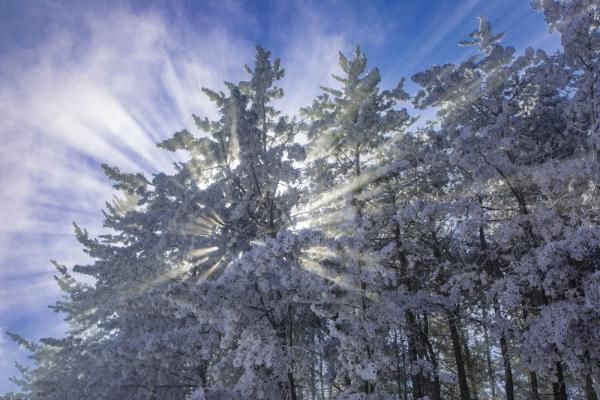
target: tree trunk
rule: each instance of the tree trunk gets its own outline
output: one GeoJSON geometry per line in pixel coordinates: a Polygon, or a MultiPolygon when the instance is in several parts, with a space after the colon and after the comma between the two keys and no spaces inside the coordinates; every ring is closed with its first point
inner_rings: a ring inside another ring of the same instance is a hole
{"type": "Polygon", "coordinates": [[[562,365],[559,361],[556,364],[557,371],[556,369],[556,382],[553,382],[552,386],[553,388],[553,392],[554,400],[568,400],[562,365]]]}
{"type": "Polygon", "coordinates": [[[325,400],[325,396],[324,379],[323,356],[321,349],[322,351],[322,341],[319,333],[318,339],[319,343],[319,348],[320,350],[318,355],[319,357],[319,362],[320,388],[321,400],[325,400]]]}
{"type": "Polygon", "coordinates": [[[293,375],[291,372],[288,372],[288,380],[290,395],[290,400],[297,400],[297,397],[295,387],[295,383],[293,375]]]}
{"type": "Polygon", "coordinates": [[[408,400],[408,393],[407,380],[406,369],[407,371],[406,364],[406,354],[404,350],[404,345],[402,348],[402,357],[403,385],[403,400],[408,400]]]}
{"type": "Polygon", "coordinates": [[[464,363],[459,334],[457,326],[456,315],[449,315],[448,320],[452,344],[457,367],[458,381],[459,381],[460,399],[463,400],[470,400],[469,389],[466,376],[464,363]]]}
{"type": "MultiPolygon", "coordinates": [[[[311,400],[317,400],[317,385],[316,372],[315,368],[310,368],[309,378],[309,385],[308,389],[310,393],[310,396],[311,400]]],[[[312,359],[311,362],[312,364],[312,359]]]]}
{"type": "MultiPolygon", "coordinates": [[[[414,365],[418,359],[418,351],[417,347],[418,331],[416,316],[412,310],[405,310],[405,317],[407,324],[407,331],[408,354],[411,367],[414,365]]],[[[405,256],[401,250],[402,244],[400,237],[400,226],[396,222],[394,231],[396,248],[397,248],[397,255],[400,266],[400,275],[406,282],[407,289],[411,294],[413,291],[412,279],[408,278],[407,264],[408,264],[405,256]]],[[[415,372],[411,369],[411,376],[413,399],[417,399],[423,396],[423,377],[420,371],[415,372]]]]}
{"type": "MultiPolygon", "coordinates": [[[[505,375],[505,391],[507,400],[514,400],[514,387],[512,369],[509,352],[508,349],[508,345],[504,333],[501,333],[500,338],[500,344],[503,363],[505,375]]],[[[500,308],[496,300],[494,300],[494,310],[496,315],[500,316],[500,308]]]]}
{"type": "MultiPolygon", "coordinates": [[[[361,293],[361,302],[363,317],[365,324],[369,323],[367,315],[367,305],[366,290],[367,286],[362,277],[362,260],[359,253],[358,265],[359,273],[359,281],[361,293]]],[[[362,193],[362,187],[360,186],[353,190],[352,203],[355,209],[357,226],[362,226],[363,210],[363,206],[362,201],[357,198],[362,193]]],[[[359,142],[357,143],[354,152],[354,176],[357,178],[361,176],[361,150],[359,142]]],[[[375,383],[368,381],[364,381],[363,389],[365,394],[370,394],[374,392],[375,383]]],[[[367,343],[366,350],[369,361],[372,361],[372,352],[367,340],[364,341],[367,343]]]]}
{"type": "Polygon", "coordinates": [[[439,376],[438,360],[428,335],[428,319],[426,313],[424,316],[424,325],[423,334],[422,340],[426,347],[429,357],[433,372],[434,381],[432,382],[433,386],[431,392],[431,400],[441,400],[441,386],[439,376]]]}
{"type": "MultiPolygon", "coordinates": [[[[484,331],[484,337],[486,353],[487,369],[488,378],[490,385],[492,400],[496,400],[496,378],[492,360],[492,355],[487,323],[487,309],[488,305],[484,302],[482,309],[482,315],[485,322],[483,327],[484,331]]],[[[479,227],[479,235],[480,247],[484,256],[487,252],[488,247],[484,228],[481,224],[479,227]]],[[[487,257],[486,255],[482,260],[482,264],[484,268],[488,266],[487,257]]],[[[483,206],[483,202],[482,197],[478,195],[477,197],[481,206],[483,206]]]]}
{"type": "Polygon", "coordinates": [[[199,377],[200,377],[201,384],[204,389],[207,385],[207,374],[208,362],[202,361],[201,361],[199,366],[197,368],[197,372],[199,377]]]}
{"type": "Polygon", "coordinates": [[[595,392],[593,386],[593,382],[591,374],[587,374],[585,378],[585,390],[586,400],[598,400],[598,397],[595,392]]]}
{"type": "Polygon", "coordinates": [[[512,368],[510,360],[510,356],[508,351],[508,347],[506,339],[502,332],[500,339],[500,344],[503,361],[504,368],[505,372],[505,384],[506,400],[514,400],[514,385],[513,381],[512,368]]]}
{"type": "Polygon", "coordinates": [[[529,379],[531,391],[531,394],[532,400],[540,400],[537,375],[534,371],[530,371],[529,374],[529,379]]]}
{"type": "Polygon", "coordinates": [[[411,376],[412,383],[413,399],[417,399],[424,396],[423,387],[423,378],[420,369],[416,372],[412,370],[412,368],[416,363],[418,359],[417,341],[418,339],[416,318],[412,311],[406,311],[406,317],[408,324],[408,347],[409,359],[411,363],[411,376]]]}
{"type": "Polygon", "coordinates": [[[478,399],[478,383],[475,376],[475,367],[472,359],[471,354],[468,343],[468,335],[465,329],[462,324],[457,324],[459,329],[463,350],[468,379],[471,386],[470,387],[474,400],[478,399]]]}
{"type": "MultiPolygon", "coordinates": [[[[292,313],[291,304],[288,304],[288,338],[289,350],[287,351],[292,351],[293,345],[293,318],[292,313]]],[[[297,397],[294,377],[292,373],[292,364],[287,374],[290,396],[290,400],[297,400],[297,397]]]]}
{"type": "MultiPolygon", "coordinates": [[[[484,324],[483,328],[485,349],[486,353],[487,373],[491,391],[491,396],[492,400],[496,400],[496,384],[495,371],[493,366],[490,341],[489,335],[488,328],[486,324],[484,324]]],[[[484,304],[482,311],[483,319],[486,320],[487,318],[487,312],[486,307],[488,306],[484,304]]]]}
{"type": "MultiPolygon", "coordinates": [[[[529,371],[529,380],[531,396],[532,400],[540,400],[538,379],[535,371],[529,371]]],[[[523,307],[523,317],[526,322],[530,314],[529,313],[527,307],[523,307]]],[[[536,304],[536,298],[535,294],[530,294],[530,300],[532,304],[536,304]]]]}
{"type": "Polygon", "coordinates": [[[402,385],[404,380],[401,374],[402,369],[400,355],[398,339],[398,335],[396,330],[394,330],[394,350],[396,362],[396,372],[395,376],[397,385],[398,398],[402,400],[402,385]]]}

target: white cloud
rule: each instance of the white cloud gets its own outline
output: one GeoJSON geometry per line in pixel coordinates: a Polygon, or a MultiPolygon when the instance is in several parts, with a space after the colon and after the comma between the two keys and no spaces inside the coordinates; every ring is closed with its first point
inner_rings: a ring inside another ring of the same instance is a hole
{"type": "MultiPolygon", "coordinates": [[[[0,153],[0,252],[0,324],[13,331],[25,322],[24,333],[39,337],[59,334],[65,325],[45,307],[58,298],[58,290],[52,278],[54,271],[50,258],[69,265],[88,260],[73,236],[71,222],[75,221],[95,232],[101,231],[101,215],[99,211],[112,196],[113,191],[98,167],[102,161],[130,171],[154,172],[167,169],[176,158],[171,154],[156,148],[155,143],[186,127],[192,128],[191,112],[213,116],[215,111],[200,90],[204,86],[221,88],[223,79],[233,80],[241,75],[243,62],[252,58],[253,45],[230,38],[228,33],[217,28],[193,35],[181,28],[170,26],[164,18],[152,13],[138,14],[116,10],[101,17],[83,14],[85,32],[74,31],[69,27],[54,33],[37,51],[15,53],[10,62],[3,65],[0,72],[11,79],[0,79],[0,130],[3,140],[0,153]],[[36,322],[27,317],[46,312],[49,318],[36,322]]],[[[13,352],[7,355],[5,342],[0,349],[10,362],[0,364],[0,393],[10,388],[4,378],[16,373],[12,366],[13,352]]]]}
{"type": "MultiPolygon", "coordinates": [[[[18,59],[11,64],[16,81],[0,85],[0,100],[3,105],[0,129],[6,141],[0,151],[1,174],[0,181],[5,188],[0,195],[0,215],[5,222],[2,233],[26,232],[38,229],[43,208],[49,206],[69,207],[76,214],[97,210],[113,192],[99,171],[97,163],[104,162],[132,171],[152,172],[168,169],[175,159],[172,154],[156,148],[156,142],[168,137],[177,130],[191,126],[191,112],[213,115],[214,110],[200,91],[201,86],[222,86],[221,79],[230,75],[234,67],[239,70],[243,60],[252,50],[250,46],[238,45],[223,32],[213,31],[182,44],[176,38],[184,33],[170,29],[162,18],[151,14],[136,15],[118,11],[101,19],[88,17],[89,39],[82,44],[78,32],[63,32],[54,36],[40,49],[37,62],[26,66],[26,59],[18,59]],[[78,48],[78,54],[67,57],[73,48],[78,48]],[[187,46],[195,48],[192,56],[187,46]]],[[[70,231],[69,220],[52,222],[66,225],[70,231]]]]}
{"type": "Polygon", "coordinates": [[[286,71],[286,76],[282,84],[285,94],[279,105],[287,114],[296,114],[300,108],[309,105],[316,96],[321,93],[321,86],[336,87],[340,84],[331,77],[336,72],[339,76],[338,51],[347,51],[349,46],[348,35],[343,32],[325,32],[319,14],[307,7],[297,11],[303,14],[297,18],[303,22],[286,33],[289,39],[286,47],[281,55],[283,66],[286,71]]]}

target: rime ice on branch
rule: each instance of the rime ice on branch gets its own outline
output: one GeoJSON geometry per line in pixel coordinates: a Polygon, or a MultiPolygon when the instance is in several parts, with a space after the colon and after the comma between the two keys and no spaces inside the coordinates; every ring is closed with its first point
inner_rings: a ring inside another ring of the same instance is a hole
{"type": "Polygon", "coordinates": [[[394,89],[381,90],[379,70],[367,68],[367,59],[358,47],[350,57],[340,53],[338,87],[327,88],[295,118],[281,115],[273,104],[284,93],[275,85],[285,76],[279,62],[259,46],[247,81],[226,84],[226,93],[203,89],[220,112],[216,121],[194,116],[199,132],[180,131],[158,145],[166,150],[186,153],[188,159],[175,165],[176,173],[149,177],[104,166],[105,172],[123,196],[106,205],[105,225],[112,232],[95,238],[76,225],[76,237],[95,263],[68,268],[57,263],[57,281],[65,296],[51,308],[65,316],[70,328],[65,337],[32,343],[14,334],[10,336],[31,353],[32,368],[20,366],[19,393],[5,395],[3,399],[198,399],[464,399],[597,399],[600,387],[600,110],[599,106],[600,12],[597,2],[586,0],[534,1],[550,28],[561,33],[562,50],[552,55],[530,48],[516,55],[484,18],[462,46],[473,47],[473,55],[461,63],[434,66],[411,77],[421,88],[412,99],[404,90],[402,79],[394,89]],[[410,100],[417,109],[434,109],[438,116],[418,129],[404,107],[410,100]],[[76,274],[87,274],[95,283],[85,285],[76,274]]]}

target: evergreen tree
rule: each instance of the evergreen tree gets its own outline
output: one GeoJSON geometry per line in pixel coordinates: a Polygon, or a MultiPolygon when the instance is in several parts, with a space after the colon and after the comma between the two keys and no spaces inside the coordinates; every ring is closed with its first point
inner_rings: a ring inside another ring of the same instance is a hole
{"type": "Polygon", "coordinates": [[[551,392],[554,400],[578,399],[597,400],[600,387],[600,217],[598,197],[600,166],[598,83],[600,48],[600,12],[597,2],[588,0],[534,1],[551,28],[560,32],[563,50],[551,55],[528,48],[518,57],[482,17],[476,30],[460,45],[474,47],[475,54],[460,63],[434,66],[411,77],[421,88],[411,101],[417,109],[436,109],[437,117],[416,129],[402,102],[411,100],[401,81],[393,90],[381,90],[378,69],[367,70],[367,57],[357,48],[350,58],[340,53],[339,88],[326,88],[298,118],[280,115],[273,103],[284,94],[277,84],[285,76],[279,62],[259,46],[247,81],[225,84],[225,93],[203,89],[218,109],[218,121],[193,116],[201,135],[182,130],[158,145],[163,149],[188,155],[169,173],[160,172],[151,177],[102,166],[121,196],[106,204],[104,224],[108,232],[95,238],[76,225],[75,235],[94,263],[71,268],[55,263],[63,298],[50,308],[64,316],[69,328],[63,339],[46,338],[35,344],[11,332],[10,336],[31,353],[32,367],[19,366],[19,393],[4,395],[3,399],[313,399],[535,399],[551,392]]]}

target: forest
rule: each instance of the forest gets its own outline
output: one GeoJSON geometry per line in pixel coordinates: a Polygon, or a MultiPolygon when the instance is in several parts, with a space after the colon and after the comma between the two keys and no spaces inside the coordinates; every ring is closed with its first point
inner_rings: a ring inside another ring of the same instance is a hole
{"type": "Polygon", "coordinates": [[[75,235],[93,263],[69,266],[54,262],[62,299],[50,307],[64,317],[70,327],[64,337],[32,341],[10,332],[10,336],[30,353],[31,363],[19,365],[20,375],[12,378],[21,390],[0,397],[5,400],[133,399],[196,400],[257,399],[318,400],[488,400],[598,400],[600,377],[600,5],[597,0],[537,0],[532,6],[561,37],[561,49],[553,54],[530,48],[519,54],[503,42],[484,17],[461,46],[473,47],[472,55],[461,62],[432,66],[410,78],[420,89],[409,95],[402,78],[394,88],[380,88],[380,74],[358,47],[351,55],[340,52],[336,87],[322,87],[322,93],[293,117],[277,110],[284,70],[280,61],[258,45],[245,82],[227,83],[225,91],[203,90],[219,111],[217,121],[194,115],[197,132],[179,131],[157,146],[186,156],[171,171],[149,175],[102,165],[118,194],[103,210],[106,233],[96,237],[75,224],[75,235]]]}

